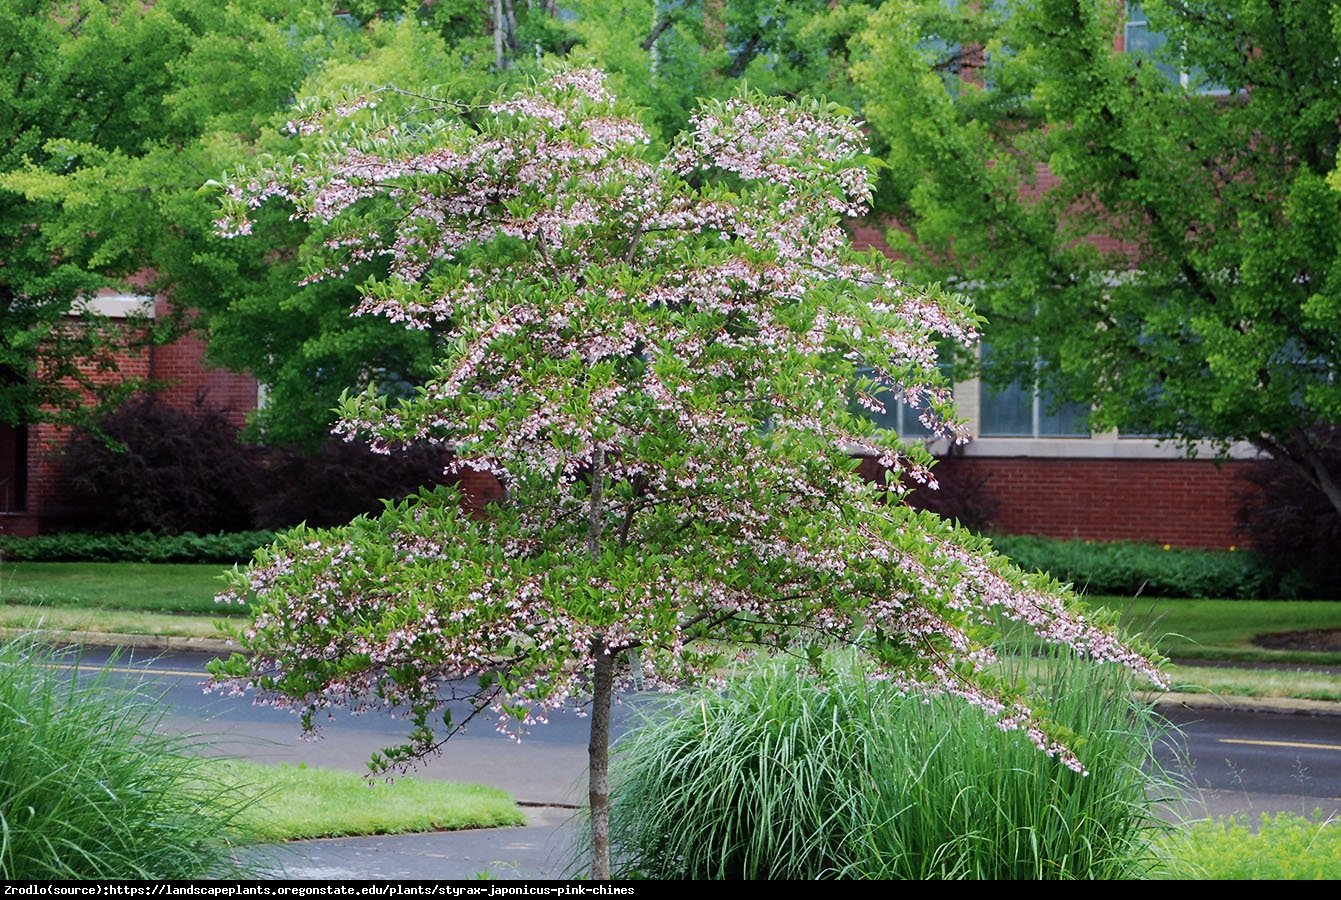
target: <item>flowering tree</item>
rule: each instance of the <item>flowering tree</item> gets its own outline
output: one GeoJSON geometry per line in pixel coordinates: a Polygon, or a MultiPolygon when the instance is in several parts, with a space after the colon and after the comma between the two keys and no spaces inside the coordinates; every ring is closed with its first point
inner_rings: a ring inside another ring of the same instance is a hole
{"type": "Polygon", "coordinates": [[[468,108],[392,92],[302,111],[294,130],[333,133],[325,151],[231,179],[220,229],[245,234],[250,210],[274,196],[330,229],[321,277],[374,254],[389,256],[388,275],[365,284],[359,312],[447,333],[433,378],[407,400],[367,393],[345,400],[339,430],[388,450],[422,440],[452,446],[457,465],[496,473],[507,494],[483,516],[470,516],[450,491],[431,492],[339,529],[291,531],[237,576],[230,596],[259,610],[244,640],[255,655],[218,664],[215,674],[311,714],[330,705],[401,708],[414,722],[407,743],[374,761],[386,768],[429,754],[464,724],[442,714],[452,684],[464,681],[476,713],[491,710],[518,732],[578,696],[591,695],[590,789],[595,877],[608,877],[607,753],[610,700],[621,681],[634,677],[665,685],[709,670],[725,647],[759,646],[820,656],[823,647],[842,644],[871,654],[911,689],[954,692],[1078,771],[1083,765],[1019,699],[989,686],[991,624],[1003,615],[1099,659],[1117,660],[1158,681],[1152,665],[1070,608],[1069,594],[1013,570],[979,539],[889,500],[907,480],[930,481],[929,457],[853,412],[851,397],[874,409],[894,400],[914,404],[942,435],[959,435],[936,363],[938,341],[974,341],[975,317],[959,299],[902,283],[890,262],[851,251],[841,221],[863,212],[872,190],[858,126],[829,105],[755,97],[705,104],[662,160],[645,159],[645,136],[592,71],[563,71],[512,100],[468,108]],[[876,456],[892,475],[889,485],[866,484],[855,472],[854,454],[876,456]]]}

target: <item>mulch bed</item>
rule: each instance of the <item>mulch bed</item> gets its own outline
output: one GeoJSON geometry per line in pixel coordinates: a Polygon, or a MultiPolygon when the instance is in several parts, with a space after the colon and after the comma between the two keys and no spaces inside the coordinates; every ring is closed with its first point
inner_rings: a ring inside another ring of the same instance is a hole
{"type": "Polygon", "coordinates": [[[1341,629],[1317,629],[1259,635],[1252,640],[1254,644],[1265,649],[1334,652],[1341,652],[1341,629]]]}

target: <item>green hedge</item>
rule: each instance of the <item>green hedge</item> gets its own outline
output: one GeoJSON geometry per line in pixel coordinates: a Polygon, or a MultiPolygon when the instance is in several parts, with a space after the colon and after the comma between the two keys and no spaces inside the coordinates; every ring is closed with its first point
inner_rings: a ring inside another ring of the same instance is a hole
{"type": "Polygon", "coordinates": [[[34,537],[0,536],[0,561],[65,562],[231,563],[248,561],[256,548],[272,541],[275,535],[270,530],[202,535],[191,534],[169,535],[146,533],[111,534],[70,532],[39,535],[34,537]]]}
{"type": "Polygon", "coordinates": [[[1243,599],[1306,595],[1306,586],[1251,552],[1183,549],[1151,544],[1065,540],[1026,536],[1001,535],[992,537],[993,546],[1025,570],[1046,572],[1086,593],[1196,598],[1243,599]]]}
{"type": "MultiPolygon", "coordinates": [[[[1092,542],[1025,536],[1002,535],[992,537],[993,546],[1025,569],[1044,571],[1086,593],[1099,594],[1231,599],[1312,596],[1308,583],[1294,573],[1280,571],[1253,553],[1166,548],[1160,545],[1117,542],[1092,542]]],[[[0,536],[0,560],[18,561],[163,562],[235,563],[248,561],[256,548],[271,542],[276,535],[269,530],[232,533],[165,535],[146,533],[113,534],[68,532],[29,537],[0,536]]]]}

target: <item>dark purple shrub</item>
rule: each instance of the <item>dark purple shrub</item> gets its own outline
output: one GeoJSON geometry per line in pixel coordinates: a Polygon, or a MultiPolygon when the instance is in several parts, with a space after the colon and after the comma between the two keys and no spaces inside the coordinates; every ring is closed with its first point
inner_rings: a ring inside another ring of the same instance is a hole
{"type": "MultiPolygon", "coordinates": [[[[1341,516],[1323,494],[1289,462],[1268,458],[1252,463],[1243,476],[1256,490],[1247,492],[1237,515],[1247,538],[1259,553],[1279,569],[1293,571],[1301,583],[1293,586],[1295,591],[1305,595],[1333,597],[1341,593],[1341,566],[1336,565],[1341,552],[1341,516]]],[[[1333,478],[1341,482],[1341,425],[1315,428],[1325,463],[1333,478]]]]}
{"type": "Polygon", "coordinates": [[[209,409],[181,410],[150,397],[135,397],[98,420],[95,428],[79,432],[65,450],[62,466],[67,486],[81,499],[82,513],[74,525],[108,531],[151,531],[164,533],[240,531],[252,528],[252,500],[258,495],[264,475],[257,448],[237,443],[237,429],[222,412],[209,409]]]}

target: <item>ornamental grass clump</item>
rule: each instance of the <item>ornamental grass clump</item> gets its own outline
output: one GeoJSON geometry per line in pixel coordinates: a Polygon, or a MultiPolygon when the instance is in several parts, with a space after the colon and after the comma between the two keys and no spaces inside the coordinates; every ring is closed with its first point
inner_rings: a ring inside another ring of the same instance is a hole
{"type": "Polygon", "coordinates": [[[243,874],[233,854],[244,838],[236,819],[247,799],[211,777],[209,761],[191,754],[191,742],[156,732],[162,716],[150,701],[115,683],[107,668],[74,670],[79,659],[27,639],[0,644],[0,880],[129,879],[192,879],[243,874]]]}
{"type": "Polygon", "coordinates": [[[845,667],[818,678],[805,667],[777,661],[730,680],[725,690],[685,695],[651,716],[614,747],[612,775],[612,826],[615,872],[618,876],[661,879],[771,879],[858,878],[1086,879],[1139,877],[1158,870],[1157,843],[1166,830],[1153,815],[1156,801],[1174,789],[1150,753],[1160,723],[1148,706],[1131,697],[1128,678],[1112,667],[1097,667],[1071,658],[1048,666],[1034,699],[1047,703],[1058,729],[1076,733],[1072,743],[1090,774],[1085,777],[1040,753],[1026,740],[948,699],[911,697],[859,667],[845,667]]]}

